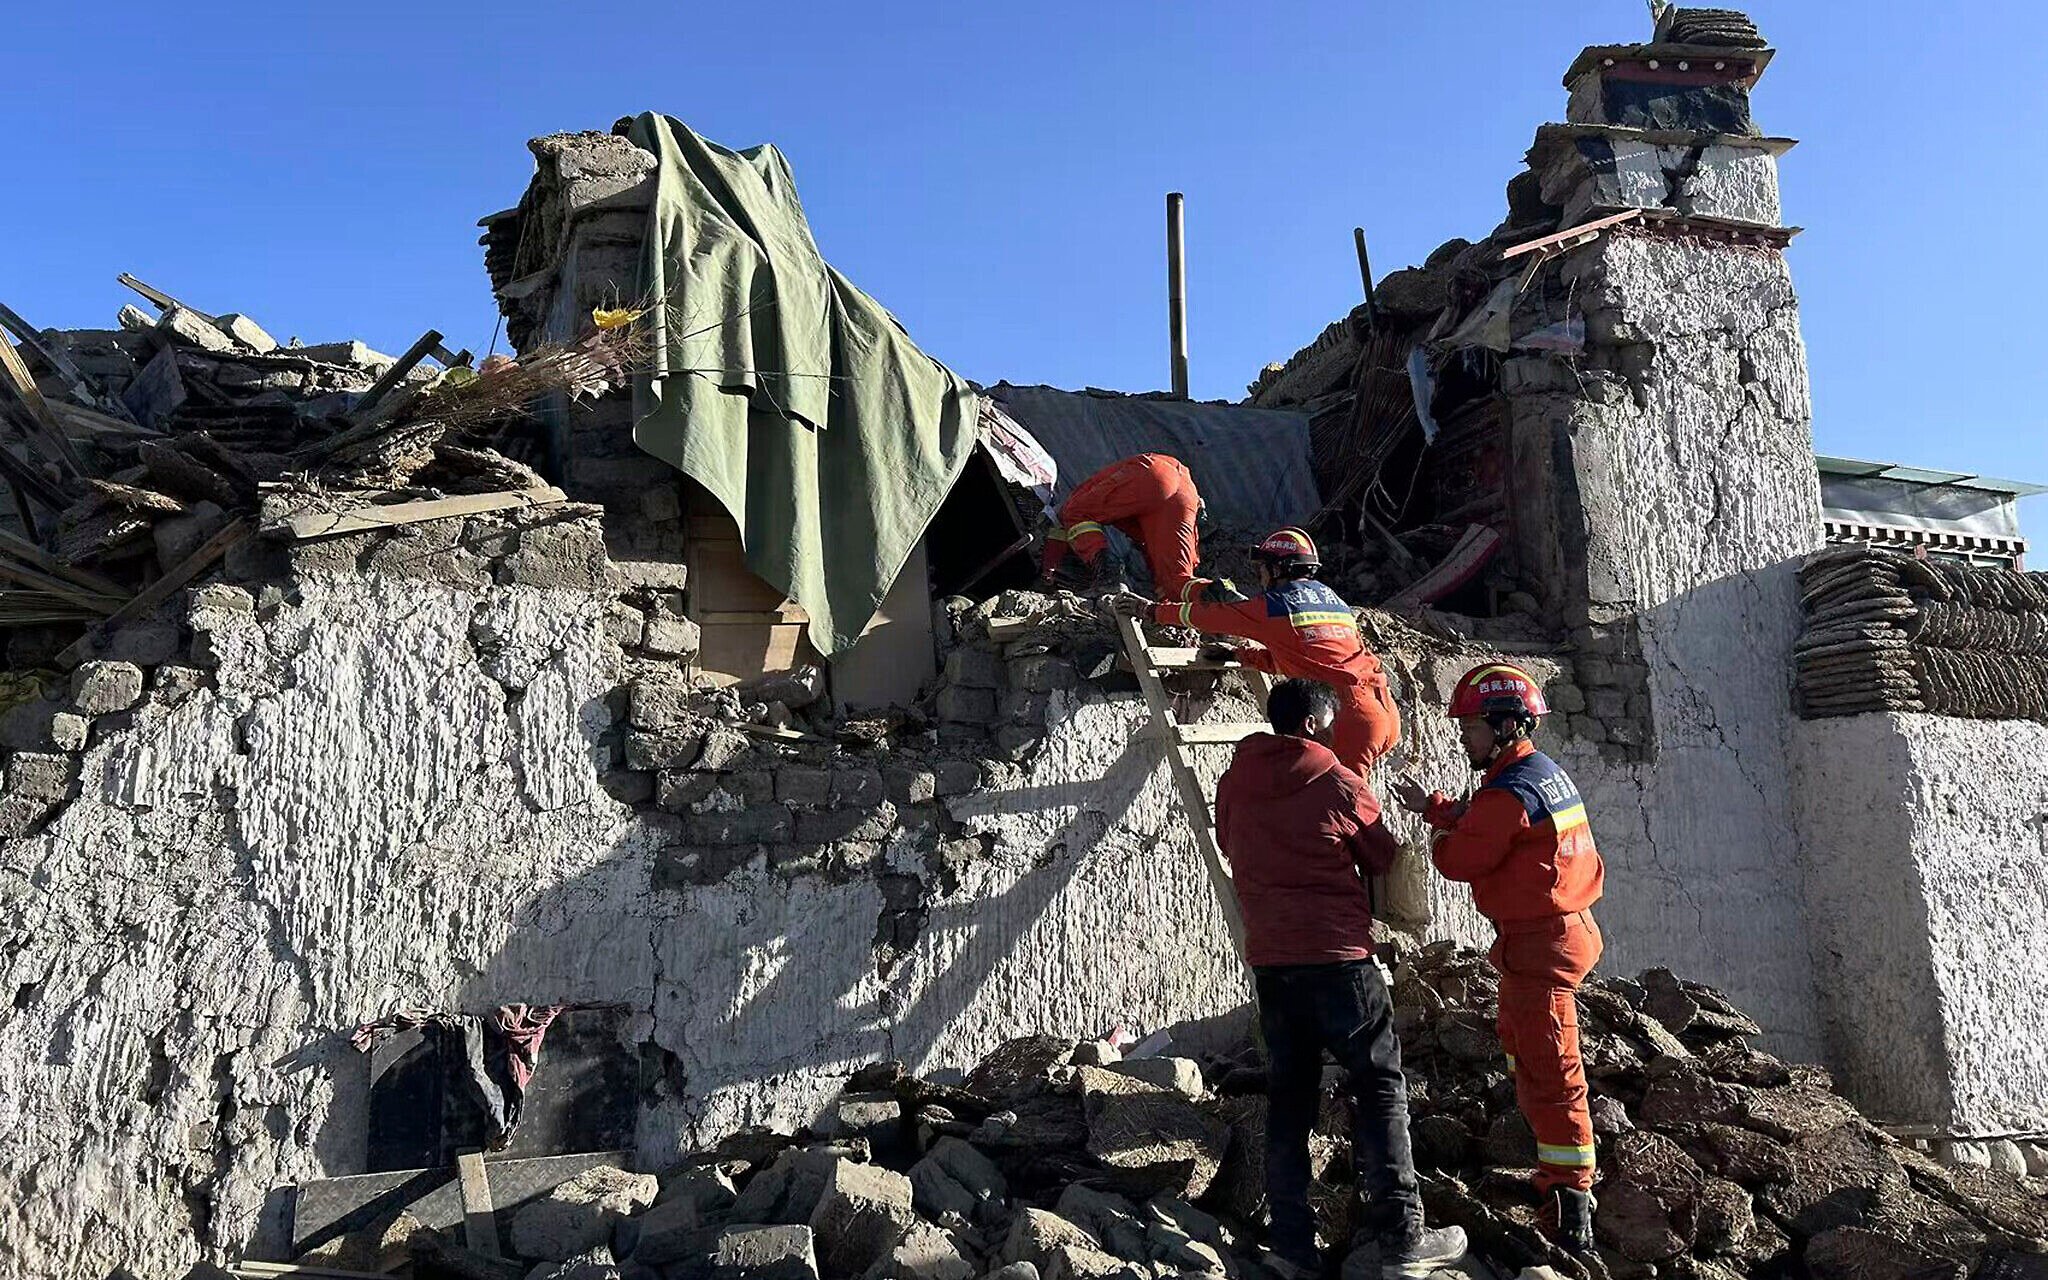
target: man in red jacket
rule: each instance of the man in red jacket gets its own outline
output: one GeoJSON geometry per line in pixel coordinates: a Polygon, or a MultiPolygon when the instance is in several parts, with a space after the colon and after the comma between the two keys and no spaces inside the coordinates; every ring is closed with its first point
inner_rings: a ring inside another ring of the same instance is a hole
{"type": "Polygon", "coordinates": [[[1165,454],[1140,454],[1108,465],[1081,483],[1059,508],[1059,523],[1048,535],[1042,559],[1043,576],[1052,581],[1070,550],[1085,566],[1085,580],[1072,584],[1089,590],[1100,584],[1106,563],[1101,559],[1109,544],[1103,526],[1113,526],[1132,540],[1145,555],[1157,593],[1164,599],[1180,599],[1189,586],[1199,559],[1197,519],[1202,504],[1189,469],[1177,459],[1165,454]]]}
{"type": "Polygon", "coordinates": [[[1516,1085],[1518,1102],[1538,1141],[1537,1190],[1553,1195],[1561,1239],[1581,1254],[1593,1250],[1595,1148],[1576,1020],[1575,991],[1602,954],[1602,936],[1589,908],[1602,894],[1605,867],[1594,845],[1582,798],[1568,774],[1529,740],[1539,717],[1549,712],[1539,684],[1519,667],[1495,663],[1476,667],[1460,681],[1450,707],[1469,758],[1484,779],[1469,801],[1453,802],[1440,793],[1428,795],[1405,777],[1394,784],[1399,802],[1437,829],[1431,857],[1442,876],[1471,884],[1476,905],[1498,931],[1489,959],[1500,974],[1498,1030],[1516,1085]]]}
{"type": "Polygon", "coordinates": [[[1426,1231],[1409,1138],[1406,1091],[1386,980],[1372,957],[1371,914],[1365,877],[1385,873],[1399,852],[1371,790],[1328,749],[1339,703],[1329,687],[1293,678],[1273,688],[1267,714],[1275,732],[1243,739],[1216,792],[1217,839],[1232,871],[1268,1054],[1267,1189],[1271,1220],[1271,1251],[1285,1280],[1320,1274],[1309,1196],[1309,1136],[1319,1108],[1322,1053],[1327,1049],[1346,1072],[1354,1106],[1353,1159],[1367,1211],[1364,1247],[1375,1248],[1382,1278],[1421,1276],[1462,1256],[1467,1242],[1458,1227],[1426,1231]]]}
{"type": "Polygon", "coordinates": [[[1227,591],[1228,583],[1188,592],[1189,598],[1155,603],[1131,594],[1116,598],[1116,608],[1161,624],[1194,627],[1206,632],[1246,637],[1257,643],[1216,653],[1270,674],[1311,679],[1331,686],[1340,700],[1333,747],[1341,763],[1363,775],[1400,741],[1400,719],[1379,660],[1364,648],[1354,612],[1330,587],[1315,578],[1321,566],[1315,545],[1304,531],[1292,527],[1278,530],[1252,549],[1260,577],[1261,595],[1248,600],[1227,591]]]}

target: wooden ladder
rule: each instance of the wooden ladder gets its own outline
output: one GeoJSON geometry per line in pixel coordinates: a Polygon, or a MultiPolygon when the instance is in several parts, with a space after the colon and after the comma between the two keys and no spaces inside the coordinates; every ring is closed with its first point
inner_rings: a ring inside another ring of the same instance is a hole
{"type": "Polygon", "coordinates": [[[1164,672],[1190,670],[1245,670],[1262,709],[1271,690],[1271,677],[1235,662],[1202,660],[1198,649],[1154,647],[1148,643],[1136,618],[1118,617],[1117,624],[1128,657],[1150,711],[1149,731],[1164,744],[1169,772],[1216,893],[1220,909],[1240,960],[1245,954],[1244,928],[1231,878],[1217,839],[1212,807],[1187,753],[1190,747],[1232,744],[1269,727],[1264,721],[1187,725],[1177,721],[1171,697],[1160,678],[1164,672]]]}

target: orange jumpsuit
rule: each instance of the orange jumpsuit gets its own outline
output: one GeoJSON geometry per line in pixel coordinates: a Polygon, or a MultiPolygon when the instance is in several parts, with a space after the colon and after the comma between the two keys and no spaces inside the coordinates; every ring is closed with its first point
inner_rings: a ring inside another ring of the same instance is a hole
{"type": "Polygon", "coordinates": [[[1525,739],[1503,748],[1470,801],[1461,805],[1434,794],[1424,816],[1437,831],[1431,855],[1444,877],[1472,884],[1476,907],[1495,924],[1498,936],[1489,958],[1500,974],[1498,1030],[1515,1079],[1518,1103],[1538,1142],[1537,1189],[1592,1188],[1595,1170],[1594,1140],[1577,1026],[1575,991],[1600,957],[1603,939],[1589,909],[1602,893],[1605,866],[1594,845],[1580,793],[1564,770],[1525,739]]]}
{"type": "Polygon", "coordinates": [[[1378,660],[1364,649],[1353,611],[1329,586],[1310,578],[1283,581],[1252,600],[1218,603],[1197,598],[1154,606],[1153,620],[1160,624],[1192,626],[1207,632],[1247,637],[1260,644],[1239,650],[1239,660],[1258,670],[1287,678],[1302,677],[1328,684],[1339,697],[1333,748],[1340,762],[1362,776],[1400,741],[1400,720],[1378,660]]]}
{"type": "Polygon", "coordinates": [[[1108,545],[1102,525],[1111,525],[1133,540],[1145,554],[1159,598],[1178,599],[1190,582],[1199,559],[1196,517],[1201,502],[1190,472],[1178,459],[1162,454],[1141,454],[1112,464],[1095,473],[1074,490],[1058,512],[1061,525],[1049,534],[1043,554],[1043,569],[1049,574],[1070,549],[1092,567],[1108,545]]]}

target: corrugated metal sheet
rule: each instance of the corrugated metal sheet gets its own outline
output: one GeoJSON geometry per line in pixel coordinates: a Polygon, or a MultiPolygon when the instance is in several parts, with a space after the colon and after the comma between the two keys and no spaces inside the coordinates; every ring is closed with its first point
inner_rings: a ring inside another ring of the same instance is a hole
{"type": "Polygon", "coordinates": [[[1056,501],[1103,466],[1137,453],[1169,453],[1189,466],[1215,524],[1246,529],[1306,523],[1321,508],[1310,459],[1308,415],[1291,412],[999,383],[985,392],[1038,441],[1057,463],[1056,501]]]}

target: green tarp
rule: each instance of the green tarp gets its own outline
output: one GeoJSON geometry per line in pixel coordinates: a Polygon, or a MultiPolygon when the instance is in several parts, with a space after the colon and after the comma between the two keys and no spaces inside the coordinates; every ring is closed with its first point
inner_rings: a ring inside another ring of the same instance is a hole
{"type": "Polygon", "coordinates": [[[975,441],[976,397],[961,379],[919,350],[889,313],[822,260],[809,230],[786,159],[772,145],[736,152],[706,141],[675,119],[648,112],[635,118],[627,137],[659,159],[643,281],[654,335],[653,403],[634,429],[639,447],[677,467],[715,495],[739,524],[748,566],[807,610],[812,644],[826,655],[845,649],[860,636],[968,459],[975,441]]]}

